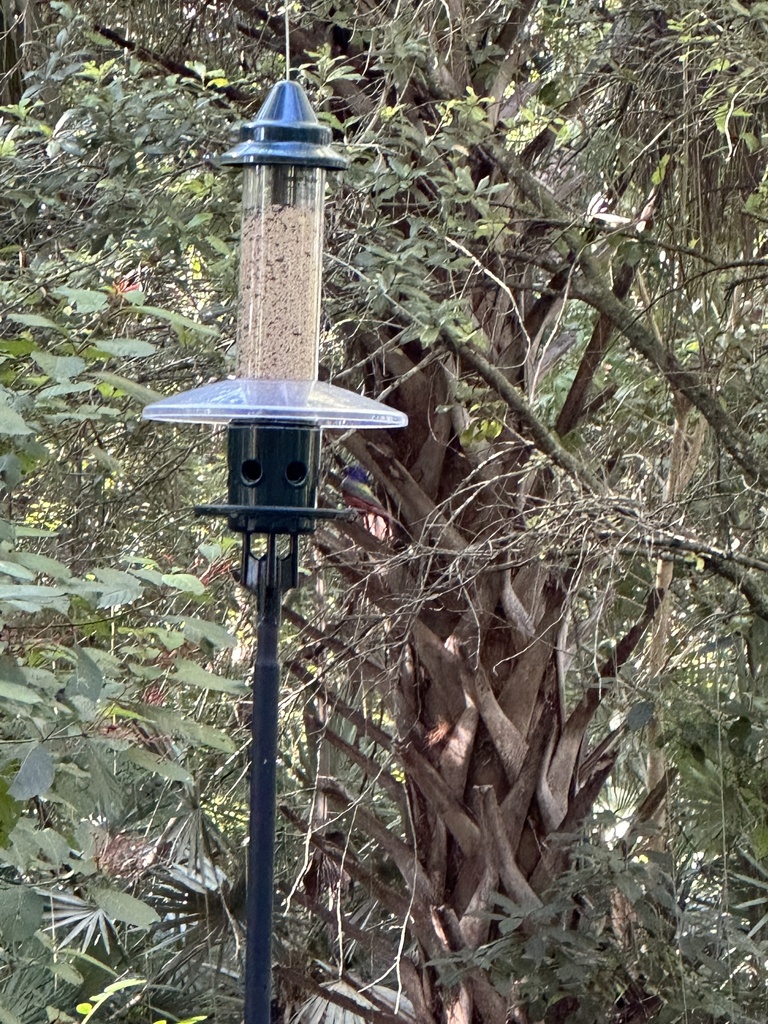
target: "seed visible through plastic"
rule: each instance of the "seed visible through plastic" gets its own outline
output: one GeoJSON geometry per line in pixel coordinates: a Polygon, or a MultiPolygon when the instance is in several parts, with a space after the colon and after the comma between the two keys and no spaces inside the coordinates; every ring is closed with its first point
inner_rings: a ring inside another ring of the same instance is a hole
{"type": "Polygon", "coordinates": [[[320,295],[321,225],[311,207],[273,204],[252,209],[244,218],[242,228],[239,302],[240,308],[237,348],[237,376],[242,378],[283,380],[314,380],[317,376],[320,295]]]}

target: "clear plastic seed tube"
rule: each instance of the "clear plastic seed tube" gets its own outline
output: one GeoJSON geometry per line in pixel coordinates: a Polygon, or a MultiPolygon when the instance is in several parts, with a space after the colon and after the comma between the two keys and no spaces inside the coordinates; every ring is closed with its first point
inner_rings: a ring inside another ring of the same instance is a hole
{"type": "Polygon", "coordinates": [[[322,263],[324,172],[322,168],[280,164],[246,166],[244,173],[238,328],[236,352],[236,373],[239,378],[273,380],[317,380],[322,263]]]}

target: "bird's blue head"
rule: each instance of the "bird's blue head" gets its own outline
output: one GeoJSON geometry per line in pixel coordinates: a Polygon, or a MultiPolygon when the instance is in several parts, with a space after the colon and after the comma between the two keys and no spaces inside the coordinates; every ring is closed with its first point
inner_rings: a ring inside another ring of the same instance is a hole
{"type": "Polygon", "coordinates": [[[368,476],[363,467],[357,464],[353,464],[345,467],[343,474],[346,479],[356,483],[367,484],[368,482],[368,476]]]}

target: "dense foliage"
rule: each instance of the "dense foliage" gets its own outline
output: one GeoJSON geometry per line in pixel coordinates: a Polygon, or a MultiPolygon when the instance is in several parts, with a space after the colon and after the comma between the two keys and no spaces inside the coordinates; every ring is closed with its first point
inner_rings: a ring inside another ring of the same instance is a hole
{"type": "MultiPolygon", "coordinates": [[[[329,189],[322,374],[406,410],[407,430],[327,440],[326,503],[336,504],[342,463],[362,463],[392,515],[318,530],[285,613],[274,1019],[302,1022],[414,1020],[418,1024],[764,1022],[767,1013],[768,869],[764,495],[768,478],[765,401],[766,5],[752,2],[548,2],[327,4],[288,5],[292,64],[352,165],[329,189]]],[[[244,0],[198,6],[80,2],[2,6],[0,445],[0,1022],[203,1019],[221,1024],[240,1021],[252,604],[235,580],[236,540],[191,513],[223,487],[222,440],[205,429],[160,427],[139,420],[147,400],[231,373],[240,182],[214,160],[285,68],[284,13],[244,0]]]]}

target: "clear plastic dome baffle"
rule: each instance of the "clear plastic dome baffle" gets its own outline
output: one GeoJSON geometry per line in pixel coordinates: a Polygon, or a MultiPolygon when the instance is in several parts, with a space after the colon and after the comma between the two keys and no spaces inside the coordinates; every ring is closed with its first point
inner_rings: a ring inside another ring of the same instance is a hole
{"type": "Polygon", "coordinates": [[[407,426],[408,419],[404,413],[348,390],[323,382],[315,381],[228,379],[169,397],[145,406],[142,418],[170,422],[226,423],[235,420],[305,424],[333,429],[396,428],[407,426]]]}

